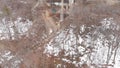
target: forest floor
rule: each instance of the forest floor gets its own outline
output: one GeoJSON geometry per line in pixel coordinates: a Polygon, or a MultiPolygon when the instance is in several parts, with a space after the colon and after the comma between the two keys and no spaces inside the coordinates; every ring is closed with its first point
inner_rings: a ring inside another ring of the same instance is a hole
{"type": "Polygon", "coordinates": [[[120,11],[119,7],[120,5],[117,1],[107,0],[106,1],[105,3],[101,0],[100,1],[76,0],[75,4],[71,7],[69,14],[64,20],[64,21],[60,22],[58,18],[54,17],[56,16],[60,17],[59,14],[54,16],[51,12],[51,8],[45,4],[42,0],[39,2],[31,0],[24,0],[26,1],[20,0],[13,1],[9,0],[0,0],[0,68],[119,68],[120,66],[120,20],[120,11]]]}

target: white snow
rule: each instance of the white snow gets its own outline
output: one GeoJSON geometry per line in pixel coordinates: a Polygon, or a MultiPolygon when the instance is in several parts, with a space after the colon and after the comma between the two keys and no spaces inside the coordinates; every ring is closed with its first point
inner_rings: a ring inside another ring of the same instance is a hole
{"type": "MultiPolygon", "coordinates": [[[[80,26],[80,34],[81,34],[85,31],[86,31],[87,27],[89,29],[94,28],[95,30],[82,35],[75,36],[77,35],[74,34],[74,30],[75,26],[73,29],[73,27],[70,26],[70,28],[62,31],[58,33],[59,34],[55,37],[48,43],[44,52],[45,53],[50,56],[50,55],[57,56],[59,58],[61,55],[64,56],[63,58],[62,56],[62,61],[63,61],[74,64],[77,68],[78,67],[85,63],[91,66],[89,67],[91,68],[95,68],[95,67],[91,65],[94,64],[98,66],[100,68],[104,67],[104,66],[106,63],[108,58],[107,57],[111,55],[110,59],[109,57],[109,61],[108,65],[113,65],[113,61],[114,55],[115,54],[114,50],[110,50],[110,52],[108,52],[109,46],[112,47],[112,45],[116,46],[118,40],[119,43],[118,37],[119,34],[113,33],[116,32],[120,31],[119,24],[118,26],[115,20],[114,22],[114,18],[110,17],[112,18],[107,18],[103,19],[100,23],[102,24],[100,26],[92,25],[91,26],[91,27],[88,27],[85,25],[80,26]],[[76,57],[79,57],[80,60],[75,60],[76,57]],[[64,54],[58,54],[63,51],[64,51],[64,54]],[[69,56],[70,58],[65,58],[67,56],[69,56]],[[71,57],[72,60],[72,61],[70,60],[71,57]],[[79,45],[77,44],[78,42],[79,44],[79,45]],[[92,48],[93,46],[93,50],[92,48]]],[[[119,55],[120,56],[119,52],[120,50],[118,49],[115,62],[114,67],[110,66],[107,67],[110,68],[119,68],[120,66],[120,59],[119,55]]],[[[118,45],[119,47],[120,45],[118,43],[118,45]]]]}
{"type": "Polygon", "coordinates": [[[28,3],[25,1],[20,1],[21,3],[26,4],[28,3]]]}
{"type": "Polygon", "coordinates": [[[16,19],[18,20],[13,21],[11,20],[7,21],[6,18],[3,18],[0,22],[0,38],[1,40],[6,39],[10,39],[11,36],[13,41],[14,40],[16,35],[20,37],[22,35],[27,35],[27,31],[28,31],[32,24],[32,23],[33,22],[28,19],[24,19],[20,17],[18,18],[16,19]],[[18,34],[16,34],[17,31],[18,34]],[[26,20],[24,21],[21,20],[26,20]]]}
{"type": "Polygon", "coordinates": [[[0,65],[4,66],[6,68],[19,68],[19,64],[21,63],[22,59],[12,54],[12,52],[8,50],[2,50],[4,51],[0,51],[0,65]],[[9,67],[9,65],[10,65],[10,66],[9,67]]]}
{"type": "Polygon", "coordinates": [[[119,48],[116,56],[116,60],[114,61],[116,61],[114,67],[115,68],[119,68],[120,66],[120,48],[119,48]]]}

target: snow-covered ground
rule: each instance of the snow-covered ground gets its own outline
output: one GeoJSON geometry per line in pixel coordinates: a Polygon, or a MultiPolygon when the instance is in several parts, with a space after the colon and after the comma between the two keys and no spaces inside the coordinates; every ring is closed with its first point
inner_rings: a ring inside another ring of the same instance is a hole
{"type": "Polygon", "coordinates": [[[10,36],[13,41],[17,35],[19,37],[22,35],[27,35],[27,32],[30,27],[31,27],[32,23],[33,22],[28,19],[24,19],[20,17],[18,18],[14,21],[10,20],[9,21],[5,18],[3,18],[0,22],[0,38],[1,40],[6,39],[10,39],[10,36]]]}
{"type": "MultiPolygon", "coordinates": [[[[71,24],[70,28],[67,29],[59,32],[57,36],[55,37],[46,45],[44,53],[48,55],[48,57],[54,56],[55,58],[56,56],[59,61],[59,59],[65,62],[66,63],[72,64],[76,67],[78,68],[83,66],[83,64],[87,64],[88,68],[101,68],[105,67],[110,68],[119,68],[120,66],[120,48],[119,50],[120,42],[120,38],[119,34],[120,30],[119,24],[113,19],[115,18],[105,18],[98,23],[102,24],[98,26],[96,25],[92,25],[88,27],[89,26],[83,25],[79,26],[79,32],[75,33],[76,26],[72,26],[71,24]]],[[[57,64],[56,68],[57,66],[58,68],[62,65],[61,64],[57,64]]]]}
{"type": "Polygon", "coordinates": [[[13,55],[11,51],[7,50],[2,50],[4,51],[0,51],[0,64],[2,68],[21,68],[19,67],[20,65],[18,64],[21,64],[22,60],[21,58],[14,55],[13,55]]]}
{"type": "MultiPolygon", "coordinates": [[[[97,23],[102,24],[100,25],[93,25],[87,26],[87,24],[80,25],[79,27],[71,25],[70,26],[69,28],[61,31],[57,33],[56,37],[52,38],[51,40],[45,47],[44,53],[49,57],[54,56],[55,58],[54,63],[55,61],[56,68],[58,68],[62,66],[65,68],[67,67],[66,63],[74,65],[74,67],[79,68],[83,66],[83,65],[87,65],[88,68],[104,68],[102,67],[111,68],[119,68],[120,66],[120,42],[120,34],[119,36],[120,31],[120,27],[119,23],[116,22],[114,18],[106,18],[97,23]],[[58,60],[65,62],[63,63],[57,63],[58,60]],[[75,31],[78,30],[77,32],[75,31]]],[[[28,19],[23,19],[20,17],[16,19],[18,20],[12,21],[7,21],[6,17],[5,19],[4,17],[0,22],[0,38],[1,40],[6,39],[10,39],[11,36],[13,41],[14,40],[16,36],[16,33],[18,33],[18,37],[25,35],[27,36],[28,34],[27,32],[32,25],[32,21],[31,21],[28,19]]],[[[0,65],[1,65],[5,68],[20,68],[19,65],[23,61],[19,56],[15,56],[11,51],[7,50],[4,50],[0,51],[0,65]],[[12,67],[9,67],[10,66],[12,67]]]]}

